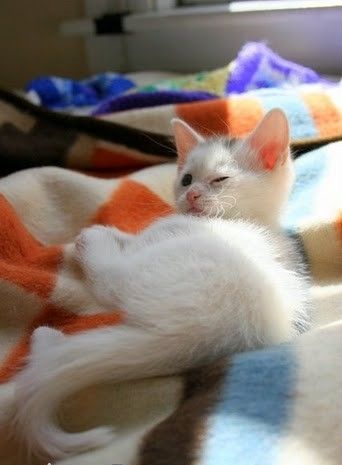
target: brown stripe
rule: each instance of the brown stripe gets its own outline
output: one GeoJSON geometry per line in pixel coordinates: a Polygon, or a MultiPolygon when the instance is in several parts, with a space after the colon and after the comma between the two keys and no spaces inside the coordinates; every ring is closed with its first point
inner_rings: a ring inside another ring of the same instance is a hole
{"type": "Polygon", "coordinates": [[[189,372],[186,376],[183,397],[179,406],[173,414],[150,431],[143,441],[137,465],[191,465],[195,463],[199,456],[201,448],[201,444],[206,428],[206,421],[215,405],[225,373],[229,367],[228,359],[222,359],[214,364],[189,372]]]}
{"type": "MultiPolygon", "coordinates": [[[[23,111],[26,115],[37,118],[40,123],[50,127],[50,131],[63,132],[62,139],[68,136],[74,141],[79,132],[93,138],[113,142],[151,155],[164,156],[173,159],[175,150],[174,144],[172,138],[167,135],[158,134],[148,131],[144,131],[137,129],[118,123],[108,121],[90,116],[78,116],[60,112],[50,111],[40,106],[35,105],[23,98],[17,95],[0,88],[0,99],[2,102],[15,107],[17,111],[23,111]]],[[[39,138],[41,134],[37,133],[35,137],[39,138]]]]}

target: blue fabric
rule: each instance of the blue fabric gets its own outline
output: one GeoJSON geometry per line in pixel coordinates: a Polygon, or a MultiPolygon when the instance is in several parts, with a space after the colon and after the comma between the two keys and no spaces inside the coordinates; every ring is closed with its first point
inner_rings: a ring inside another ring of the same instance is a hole
{"type": "Polygon", "coordinates": [[[318,136],[318,131],[315,123],[306,105],[293,90],[289,90],[283,89],[281,92],[277,89],[260,89],[253,92],[260,100],[266,112],[276,107],[282,108],[285,111],[288,118],[291,131],[291,139],[298,140],[318,136]]]}
{"type": "Polygon", "coordinates": [[[318,185],[323,179],[327,164],[326,149],[323,147],[303,155],[295,161],[296,179],[289,203],[282,222],[283,226],[291,235],[297,233],[301,223],[304,219],[308,218],[312,215],[313,201],[315,193],[318,185]]]}
{"type": "MultiPolygon", "coordinates": [[[[191,102],[211,99],[219,96],[201,90],[173,89],[156,90],[151,92],[141,91],[126,93],[137,88],[136,83],[123,75],[115,73],[104,73],[79,81],[66,78],[48,76],[35,78],[24,87],[26,91],[34,91],[39,97],[43,105],[53,109],[67,109],[87,107],[92,107],[90,111],[95,115],[132,109],[168,104],[191,102]]],[[[251,42],[246,44],[239,53],[226,86],[226,94],[244,92],[256,89],[290,86],[305,83],[328,83],[312,70],[283,59],[263,44],[251,42]]],[[[298,109],[293,99],[287,102],[285,98],[281,103],[288,106],[290,113],[290,118],[294,119],[298,109]]],[[[314,127],[309,125],[304,128],[314,127]]]]}
{"type": "Polygon", "coordinates": [[[105,73],[80,81],[76,81],[68,78],[52,77],[39,77],[29,82],[25,87],[26,92],[34,91],[39,95],[42,105],[56,109],[74,106],[75,107],[92,106],[97,104],[107,98],[119,95],[135,87],[135,83],[131,80],[122,75],[114,73],[105,73]]]}
{"type": "Polygon", "coordinates": [[[285,345],[261,351],[245,353],[233,357],[232,364],[227,373],[214,411],[208,420],[206,434],[202,447],[202,455],[199,465],[270,465],[276,463],[279,442],[283,435],[291,412],[291,394],[295,386],[296,366],[296,359],[291,346],[285,345]]]}

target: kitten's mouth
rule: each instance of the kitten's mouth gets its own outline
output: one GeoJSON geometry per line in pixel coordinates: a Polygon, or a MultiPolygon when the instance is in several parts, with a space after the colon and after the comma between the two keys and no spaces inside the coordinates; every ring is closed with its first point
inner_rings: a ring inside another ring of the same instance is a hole
{"type": "Polygon", "coordinates": [[[203,214],[203,209],[195,206],[191,206],[188,210],[189,215],[190,214],[199,216],[199,215],[203,214]]]}

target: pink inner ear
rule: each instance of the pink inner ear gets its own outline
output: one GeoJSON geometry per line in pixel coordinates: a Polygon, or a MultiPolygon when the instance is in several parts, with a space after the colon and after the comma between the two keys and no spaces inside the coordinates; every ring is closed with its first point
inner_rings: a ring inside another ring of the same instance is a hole
{"type": "Polygon", "coordinates": [[[257,159],[264,169],[270,171],[274,169],[277,163],[284,164],[287,158],[289,151],[289,129],[286,116],[280,109],[273,109],[263,119],[257,127],[247,139],[257,159]]]}
{"type": "Polygon", "coordinates": [[[271,171],[275,167],[279,152],[281,151],[281,147],[279,144],[273,143],[269,143],[269,144],[260,149],[259,154],[260,152],[260,156],[264,169],[271,171]]]}

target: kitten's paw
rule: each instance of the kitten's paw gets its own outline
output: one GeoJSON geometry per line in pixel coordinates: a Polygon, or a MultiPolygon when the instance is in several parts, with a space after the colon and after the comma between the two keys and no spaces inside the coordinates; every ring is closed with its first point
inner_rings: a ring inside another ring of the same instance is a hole
{"type": "Polygon", "coordinates": [[[81,232],[76,238],[75,243],[75,247],[78,258],[80,259],[86,254],[88,249],[94,245],[98,243],[106,236],[108,228],[104,226],[98,225],[93,226],[82,230],[81,232]]]}
{"type": "Polygon", "coordinates": [[[48,349],[52,346],[58,344],[65,339],[65,335],[60,331],[53,328],[47,327],[42,326],[35,329],[32,335],[31,353],[36,354],[40,353],[48,349]]]}
{"type": "Polygon", "coordinates": [[[108,271],[117,265],[122,255],[122,247],[120,243],[117,239],[116,229],[110,227],[98,226],[93,226],[82,231],[76,240],[75,246],[76,258],[87,282],[90,284],[92,291],[97,298],[102,302],[106,293],[106,288],[109,282],[106,282],[108,271]]]}
{"type": "Polygon", "coordinates": [[[118,230],[117,228],[97,225],[83,230],[76,239],[75,244],[76,254],[80,260],[93,252],[94,253],[100,253],[98,252],[106,253],[110,255],[114,254],[119,250],[129,241],[131,236],[118,230]]]}
{"type": "Polygon", "coordinates": [[[102,265],[106,260],[114,258],[119,248],[115,237],[112,233],[110,228],[103,226],[93,226],[82,231],[76,239],[75,244],[76,258],[85,272],[90,274],[98,265],[102,265]]]}

